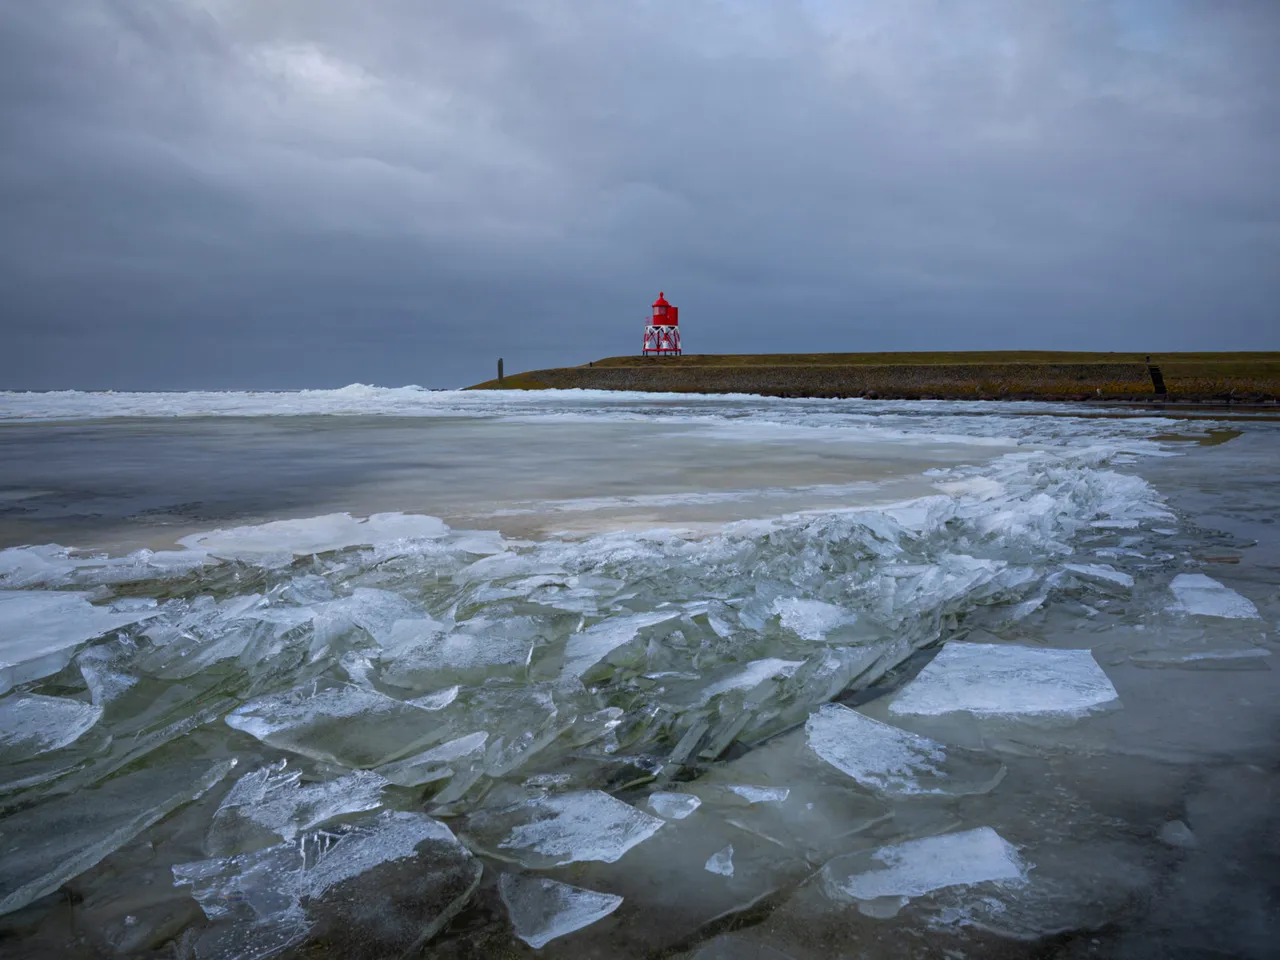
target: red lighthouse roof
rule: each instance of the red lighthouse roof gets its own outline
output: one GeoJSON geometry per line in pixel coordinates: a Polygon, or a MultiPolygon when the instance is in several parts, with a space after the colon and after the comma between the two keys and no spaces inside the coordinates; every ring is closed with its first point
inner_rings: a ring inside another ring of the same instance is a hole
{"type": "Polygon", "coordinates": [[[653,307],[666,306],[671,305],[665,299],[663,292],[660,292],[658,298],[652,305],[653,307]]]}

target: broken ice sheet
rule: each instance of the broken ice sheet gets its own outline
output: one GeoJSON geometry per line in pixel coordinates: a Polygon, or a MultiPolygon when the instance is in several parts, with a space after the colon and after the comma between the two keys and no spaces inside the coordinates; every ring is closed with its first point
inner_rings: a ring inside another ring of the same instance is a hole
{"type": "Polygon", "coordinates": [[[890,714],[932,716],[961,711],[982,716],[1058,715],[1077,718],[1118,699],[1116,690],[1089,650],[1047,649],[1008,644],[950,642],[889,705],[890,714]]]}
{"type": "Polygon", "coordinates": [[[388,763],[444,738],[448,733],[437,712],[421,708],[354,685],[325,681],[307,685],[285,693],[265,696],[242,705],[225,718],[228,725],[278,748],[293,751],[318,760],[356,768],[369,768],[388,763]]]}
{"type": "Polygon", "coordinates": [[[910,899],[947,887],[971,885],[990,881],[1020,883],[1026,881],[1027,869],[1016,849],[988,826],[975,829],[925,838],[841,857],[828,863],[822,870],[824,886],[830,897],[865,902],[882,901],[863,911],[874,915],[890,916],[910,899]]]}
{"type": "Polygon", "coordinates": [[[11,912],[53,891],[103,859],[178,807],[199,797],[232,769],[235,759],[212,762],[199,761],[146,769],[109,780],[99,787],[51,800],[0,820],[0,914],[11,912]]]}
{"type": "Polygon", "coordinates": [[[682,820],[694,812],[701,804],[701,800],[695,795],[670,792],[655,792],[648,796],[647,803],[657,814],[669,820],[682,820]]]}
{"type": "Polygon", "coordinates": [[[733,846],[731,844],[712,855],[705,863],[705,870],[712,873],[732,878],[734,872],[733,861],[733,846]]]}
{"type": "Polygon", "coordinates": [[[1196,615],[1235,619],[1258,619],[1259,615],[1256,607],[1251,601],[1205,574],[1180,574],[1174,578],[1170,586],[1177,602],[1171,606],[1170,610],[1196,615]]]}
{"type": "Polygon", "coordinates": [[[515,935],[535,949],[540,949],[552,940],[590,925],[615,911],[623,901],[623,897],[587,890],[542,877],[505,874],[499,880],[500,895],[507,908],[515,935]]]}
{"type": "Polygon", "coordinates": [[[206,849],[212,856],[224,856],[280,840],[291,840],[300,833],[344,815],[372,810],[382,805],[381,793],[387,781],[374,772],[360,771],[331,780],[305,784],[300,783],[301,770],[287,770],[287,760],[246,773],[230,791],[214,815],[206,842],[206,849]]]}
{"type": "Polygon", "coordinates": [[[968,757],[964,751],[948,750],[936,742],[870,718],[856,711],[837,704],[827,704],[811,715],[805,726],[808,746],[814,753],[864,786],[888,795],[944,794],[959,795],[987,792],[1003,777],[1004,765],[985,757],[968,757]]]}
{"type": "Polygon", "coordinates": [[[466,834],[495,857],[516,861],[532,870],[582,861],[614,862],[636,845],[653,835],[666,822],[641,811],[601,791],[592,790],[540,797],[494,811],[480,811],[468,818],[466,834]]]}
{"type": "Polygon", "coordinates": [[[0,699],[0,764],[10,764],[59,749],[73,743],[96,724],[102,716],[102,707],[67,698],[15,693],[0,699]]]}
{"type": "Polygon", "coordinates": [[[155,615],[155,610],[142,608],[124,611],[91,605],[85,592],[0,591],[0,695],[18,684],[52,675],[64,667],[81,644],[116,629],[155,615]]]}
{"type": "Polygon", "coordinates": [[[581,677],[594,665],[609,655],[613,650],[632,641],[642,629],[680,616],[680,611],[656,611],[607,619],[571,636],[566,644],[564,673],[565,677],[581,677]]]}

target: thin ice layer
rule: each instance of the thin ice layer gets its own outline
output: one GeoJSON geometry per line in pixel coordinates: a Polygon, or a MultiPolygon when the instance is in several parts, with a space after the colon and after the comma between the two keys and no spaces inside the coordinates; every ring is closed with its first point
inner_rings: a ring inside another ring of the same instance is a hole
{"type": "Polygon", "coordinates": [[[821,758],[857,781],[875,789],[892,794],[909,794],[934,792],[921,786],[918,780],[920,774],[942,775],[941,765],[947,757],[942,746],[933,741],[869,718],[856,711],[837,704],[827,704],[811,715],[805,725],[808,747],[821,758]]]}
{"type": "Polygon", "coordinates": [[[647,799],[648,805],[659,815],[669,820],[681,820],[689,816],[700,806],[702,801],[699,797],[689,794],[669,792],[656,792],[649,795],[647,799]]]}
{"type": "Polygon", "coordinates": [[[404,540],[437,539],[449,533],[448,527],[436,517],[395,513],[374,514],[366,519],[356,519],[345,512],[304,519],[275,521],[260,525],[240,527],[192,535],[179,541],[183,546],[225,559],[255,560],[282,555],[304,556],[360,546],[370,546],[389,541],[404,540]]]}
{"type": "Polygon", "coordinates": [[[1020,882],[1027,878],[1026,867],[1016,849],[988,826],[975,829],[926,838],[880,848],[870,855],[856,854],[831,863],[823,871],[828,888],[855,900],[873,900],[884,897],[912,898],[948,887],[993,881],[1020,882]],[[868,870],[851,873],[846,872],[851,864],[872,866],[868,870]]]}
{"type": "Polygon", "coordinates": [[[516,936],[535,949],[540,949],[552,940],[590,925],[615,911],[623,901],[623,897],[589,890],[562,883],[543,877],[504,874],[499,881],[499,891],[506,907],[516,936]]]}
{"type": "Polygon", "coordinates": [[[0,916],[58,889],[63,883],[84,872],[179,806],[198,798],[232,769],[236,760],[230,759],[211,763],[203,761],[146,769],[110,780],[99,787],[52,800],[0,820],[0,916]]]}
{"type": "Polygon", "coordinates": [[[519,805],[493,818],[479,817],[475,825],[481,835],[505,832],[505,838],[496,844],[497,850],[510,851],[523,865],[535,868],[585,861],[615,862],[633,847],[654,834],[666,822],[641,811],[601,791],[592,790],[542,797],[519,805]]]}
{"type": "Polygon", "coordinates": [[[981,716],[1058,715],[1081,716],[1117,699],[1117,691],[1088,650],[1043,649],[1017,645],[950,642],[888,706],[891,714],[931,716],[962,711],[981,716]]]}
{"type": "Polygon", "coordinates": [[[93,727],[102,716],[102,708],[73,699],[38,695],[13,694],[0,700],[0,764],[13,763],[59,749],[72,743],[93,727]]]}
{"type": "Polygon", "coordinates": [[[569,637],[566,645],[564,672],[566,676],[581,676],[595,664],[604,658],[615,649],[633,640],[641,629],[678,617],[679,611],[657,611],[607,619],[569,637]]]}
{"type": "Polygon", "coordinates": [[[1180,574],[1174,578],[1170,587],[1177,601],[1170,609],[1190,614],[1235,619],[1257,619],[1259,615],[1256,607],[1251,601],[1205,574],[1180,574]]]}
{"type": "Polygon", "coordinates": [[[84,592],[0,591],[0,695],[18,684],[48,676],[62,669],[69,662],[78,645],[121,627],[155,615],[154,611],[143,609],[122,612],[90,604],[84,592]]]}

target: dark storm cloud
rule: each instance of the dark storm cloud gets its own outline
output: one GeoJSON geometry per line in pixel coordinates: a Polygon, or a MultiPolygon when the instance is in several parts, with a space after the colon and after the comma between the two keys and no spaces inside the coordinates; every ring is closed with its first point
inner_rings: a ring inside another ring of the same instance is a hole
{"type": "Polygon", "coordinates": [[[661,286],[685,309],[688,345],[695,351],[1040,347],[1156,350],[1275,347],[1280,324],[1280,7],[1269,0],[968,0],[810,0],[504,0],[67,0],[4,5],[0,13],[0,320],[0,385],[150,387],[335,385],[347,382],[458,384],[486,377],[498,353],[515,369],[634,351],[646,303],[661,286]]]}

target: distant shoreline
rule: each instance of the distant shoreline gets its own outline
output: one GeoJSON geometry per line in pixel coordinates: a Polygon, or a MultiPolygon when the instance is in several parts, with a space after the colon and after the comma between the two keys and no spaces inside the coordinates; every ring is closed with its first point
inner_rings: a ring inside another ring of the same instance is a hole
{"type": "Polygon", "coordinates": [[[468,389],[585,389],[714,394],[737,393],[782,397],[895,399],[1082,401],[1124,401],[1130,403],[1251,405],[1274,406],[1280,398],[1280,352],[1192,353],[1152,354],[1149,366],[1144,355],[1029,351],[863,354],[693,355],[678,357],[612,357],[581,366],[528,371],[478,384],[468,389]]]}

